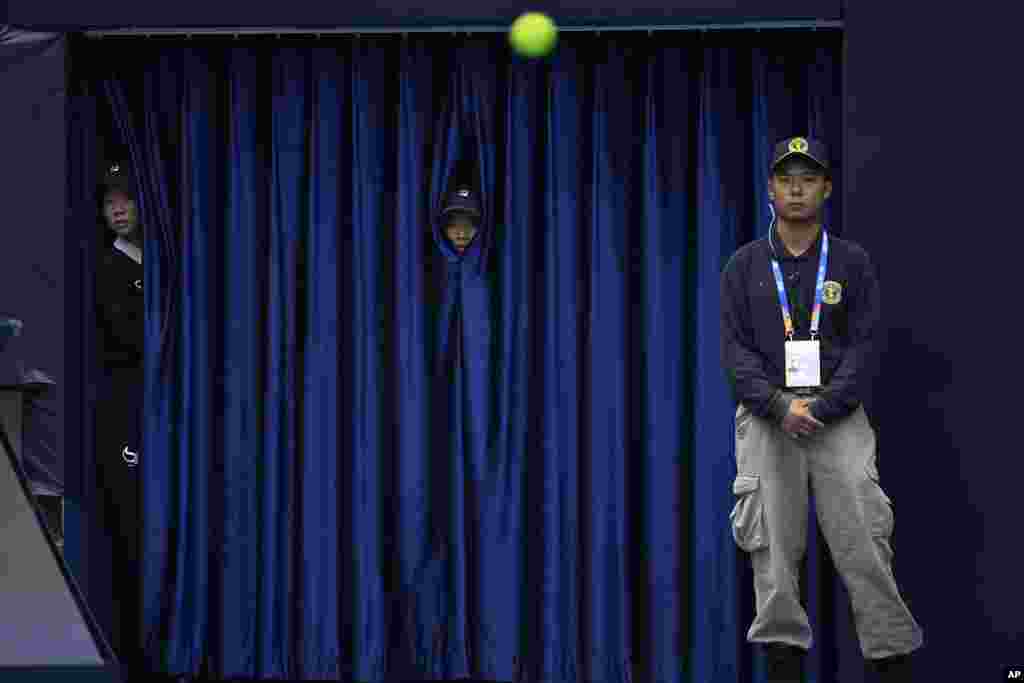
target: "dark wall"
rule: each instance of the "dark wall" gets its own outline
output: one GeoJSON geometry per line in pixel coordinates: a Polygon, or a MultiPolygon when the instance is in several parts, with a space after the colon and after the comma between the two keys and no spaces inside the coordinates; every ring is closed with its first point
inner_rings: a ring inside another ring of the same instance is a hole
{"type": "MultiPolygon", "coordinates": [[[[136,0],[94,0],[90,2],[72,2],[53,0],[9,0],[11,23],[38,26],[110,27],[140,25],[151,27],[165,26],[337,26],[506,24],[527,8],[523,3],[483,2],[476,0],[436,0],[426,3],[415,0],[385,0],[376,3],[299,0],[287,2],[254,3],[241,0],[179,0],[175,2],[140,2],[136,0]]],[[[635,3],[618,0],[551,0],[528,4],[530,9],[548,11],[564,24],[583,23],[635,24],[642,23],[686,23],[704,20],[729,21],[767,19],[839,19],[840,0],[639,0],[635,3]]]]}
{"type": "Polygon", "coordinates": [[[1024,509],[1024,449],[1014,436],[1021,421],[1017,294],[1021,268],[1016,259],[1018,204],[1020,105],[1008,92],[1015,88],[1013,40],[997,34],[998,22],[985,6],[928,5],[927,15],[889,3],[851,3],[846,18],[847,137],[845,155],[846,235],[867,247],[879,269],[888,334],[870,412],[879,430],[881,482],[895,500],[895,572],[927,636],[923,662],[927,675],[914,680],[974,681],[999,680],[1002,666],[1024,663],[1024,584],[1021,580],[1024,509]]]}
{"type": "MultiPolygon", "coordinates": [[[[65,43],[61,37],[27,39],[16,43],[11,33],[0,37],[0,227],[4,238],[0,248],[0,312],[15,315],[25,323],[24,331],[0,358],[0,383],[17,383],[25,370],[40,370],[57,383],[55,390],[42,396],[25,428],[25,450],[33,461],[43,463],[58,480],[62,480],[62,424],[59,411],[63,390],[65,342],[64,325],[64,284],[65,92],[65,43]]],[[[29,472],[35,481],[37,472],[29,472]]]]}

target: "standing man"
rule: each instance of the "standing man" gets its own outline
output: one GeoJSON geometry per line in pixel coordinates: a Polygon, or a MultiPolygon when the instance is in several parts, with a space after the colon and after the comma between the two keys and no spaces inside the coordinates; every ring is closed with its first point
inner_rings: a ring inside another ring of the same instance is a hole
{"type": "Polygon", "coordinates": [[[97,481],[103,506],[102,525],[112,545],[112,644],[127,673],[131,674],[140,658],[139,535],[141,529],[137,464],[142,448],[144,317],[143,282],[143,231],[139,221],[134,183],[125,165],[117,163],[109,168],[101,189],[103,217],[109,236],[96,270],[96,310],[102,374],[96,421],[96,441],[97,481]]]}
{"type": "Polygon", "coordinates": [[[887,683],[910,681],[909,654],[923,645],[923,634],[900,595],[893,574],[890,540],[894,519],[889,498],[879,485],[874,432],[862,407],[880,310],[879,286],[867,253],[857,244],[831,236],[821,222],[822,206],[833,190],[826,148],[817,141],[799,137],[781,141],[774,150],[768,190],[775,216],[768,236],[745,245],[733,255],[722,274],[722,357],[738,406],[735,416],[737,473],[732,492],[738,497],[730,519],[736,544],[749,554],[755,577],[756,615],[746,638],[767,648],[770,683],[801,682],[803,658],[813,641],[808,617],[800,601],[799,568],[806,551],[808,484],[814,489],[818,519],[836,567],[850,595],[862,653],[887,683]]]}

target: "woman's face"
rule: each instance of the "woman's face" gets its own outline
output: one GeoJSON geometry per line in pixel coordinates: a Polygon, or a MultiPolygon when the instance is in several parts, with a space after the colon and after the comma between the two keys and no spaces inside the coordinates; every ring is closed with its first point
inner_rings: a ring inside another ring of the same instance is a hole
{"type": "Polygon", "coordinates": [[[111,190],[104,197],[104,216],[109,229],[119,236],[126,236],[132,234],[137,227],[138,220],[136,202],[121,190],[111,190]]]}

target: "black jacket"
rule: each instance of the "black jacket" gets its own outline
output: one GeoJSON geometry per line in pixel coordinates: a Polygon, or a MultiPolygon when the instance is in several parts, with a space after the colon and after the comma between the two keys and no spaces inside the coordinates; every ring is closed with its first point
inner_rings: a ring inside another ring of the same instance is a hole
{"type": "Polygon", "coordinates": [[[104,368],[141,368],[143,363],[144,333],[143,266],[110,244],[105,250],[100,260],[96,275],[96,311],[99,333],[100,358],[104,368]]]}

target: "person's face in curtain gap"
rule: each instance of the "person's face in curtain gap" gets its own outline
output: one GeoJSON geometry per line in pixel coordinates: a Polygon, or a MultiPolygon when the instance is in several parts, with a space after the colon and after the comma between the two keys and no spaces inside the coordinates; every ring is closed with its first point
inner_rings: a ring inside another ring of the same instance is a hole
{"type": "Polygon", "coordinates": [[[107,191],[104,197],[104,215],[108,228],[118,236],[127,238],[134,236],[138,226],[138,217],[136,203],[133,197],[123,190],[118,188],[114,188],[107,191]]]}
{"type": "Polygon", "coordinates": [[[831,193],[832,184],[822,167],[805,158],[797,157],[782,161],[774,171],[769,181],[769,187],[775,212],[781,219],[789,223],[806,223],[816,221],[824,203],[831,193]]]}
{"type": "Polygon", "coordinates": [[[463,211],[452,211],[448,216],[444,234],[461,256],[472,242],[478,232],[477,219],[474,215],[463,211]]]}

